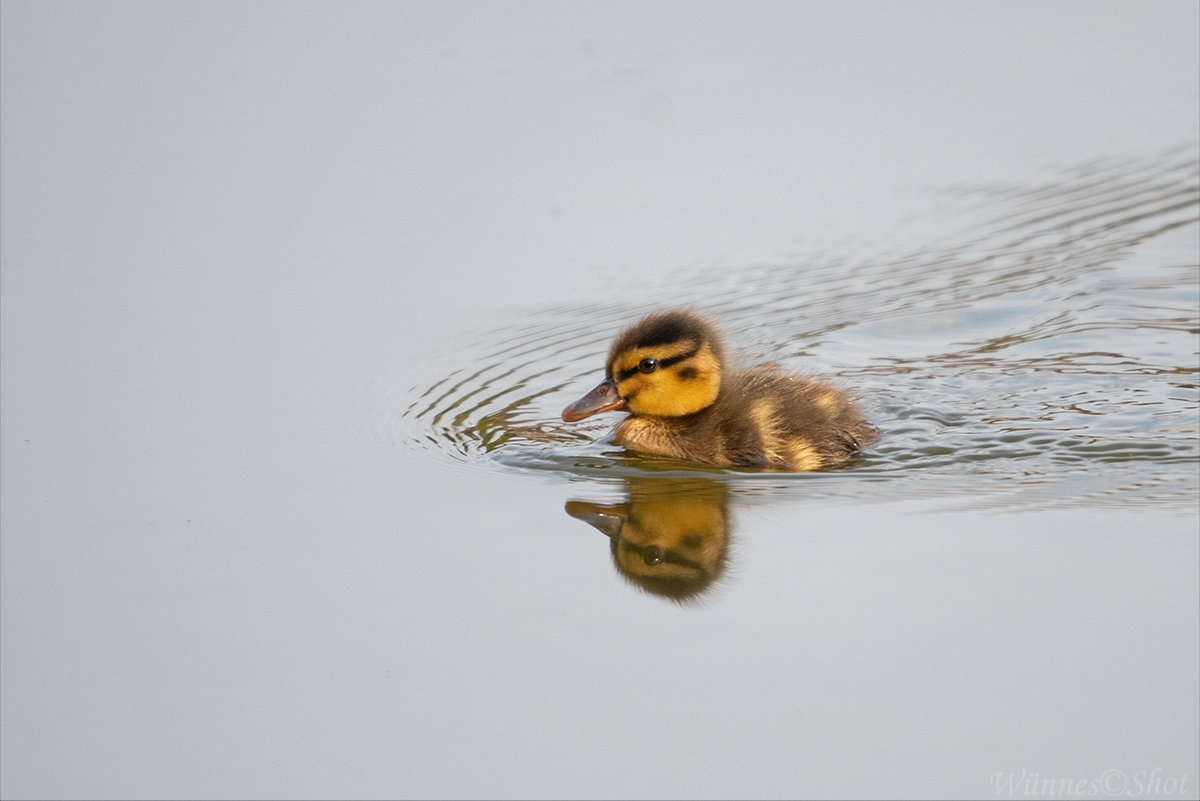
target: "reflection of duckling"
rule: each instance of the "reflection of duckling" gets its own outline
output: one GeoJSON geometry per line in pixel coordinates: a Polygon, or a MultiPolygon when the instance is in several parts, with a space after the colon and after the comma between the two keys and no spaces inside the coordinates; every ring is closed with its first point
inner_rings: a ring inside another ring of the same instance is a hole
{"type": "Polygon", "coordinates": [[[612,345],[605,368],[606,380],[562,412],[564,421],[573,422],[601,412],[616,410],[632,412],[614,430],[614,442],[629,448],[717,466],[756,467],[802,471],[833,467],[847,461],[878,434],[840,391],[819,382],[784,372],[773,363],[746,370],[727,370],[719,337],[713,325],[695,312],[680,310],[652,314],[621,333],[612,345]]]}
{"type": "Polygon", "coordinates": [[[651,593],[681,601],[694,598],[709,587],[721,573],[724,564],[728,537],[725,487],[718,482],[698,479],[630,480],[628,503],[606,506],[578,501],[567,502],[567,513],[592,525],[610,537],[612,558],[620,573],[633,584],[651,593]]]}

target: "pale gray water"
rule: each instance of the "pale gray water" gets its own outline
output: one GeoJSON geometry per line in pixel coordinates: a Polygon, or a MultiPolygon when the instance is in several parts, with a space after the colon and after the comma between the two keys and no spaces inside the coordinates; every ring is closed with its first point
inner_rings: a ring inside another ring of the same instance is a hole
{"type": "Polygon", "coordinates": [[[864,797],[1064,797],[1064,780],[1097,797],[1195,797],[1200,783],[1200,547],[1198,543],[1200,307],[1198,10],[1190,4],[492,6],[4,5],[0,453],[0,794],[6,797],[864,797]],[[830,376],[855,392],[886,435],[846,470],[812,475],[727,473],[633,459],[593,441],[613,420],[566,427],[557,412],[598,376],[613,331],[647,309],[686,304],[710,309],[744,355],[830,376]],[[645,546],[669,545],[678,520],[700,531],[709,583],[679,604],[635,587],[645,546]],[[614,540],[566,511],[606,526],[623,514],[658,523],[614,540]]]}
{"type": "Polygon", "coordinates": [[[858,499],[868,477],[876,500],[970,494],[970,504],[1033,506],[1143,505],[1192,510],[1200,491],[1200,430],[1196,338],[1200,330],[1200,276],[1196,263],[1200,166],[1191,147],[1146,160],[1090,164],[1023,190],[979,190],[965,231],[914,251],[869,257],[820,254],[795,262],[739,270],[718,269],[667,276],[649,291],[655,304],[614,302],[546,309],[460,348],[463,366],[450,365],[450,346],[407,394],[376,390],[377,427],[384,441],[430,447],[468,458],[490,454],[500,465],[619,481],[642,472],[638,463],[626,467],[624,452],[594,442],[613,421],[598,417],[584,426],[561,423],[556,412],[596,380],[612,333],[645,311],[672,305],[698,305],[717,315],[753,355],[812,372],[838,364],[838,379],[859,393],[886,436],[853,465],[832,475],[733,474],[740,489],[789,488],[805,498],[832,493],[858,499]]]}

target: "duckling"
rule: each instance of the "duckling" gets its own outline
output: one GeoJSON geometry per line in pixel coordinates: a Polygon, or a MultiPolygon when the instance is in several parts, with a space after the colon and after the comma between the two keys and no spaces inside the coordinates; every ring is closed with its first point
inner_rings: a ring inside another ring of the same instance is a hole
{"type": "Polygon", "coordinates": [[[563,410],[562,419],[571,423],[608,410],[630,412],[613,430],[613,442],[629,449],[722,467],[762,468],[785,471],[812,471],[842,465],[878,436],[877,430],[859,413],[843,392],[815,380],[785,372],[775,363],[739,370],[727,367],[720,336],[714,324],[695,311],[684,309],[651,314],[620,333],[612,344],[605,367],[605,381],[563,410]]]}
{"type": "Polygon", "coordinates": [[[632,477],[626,480],[627,502],[613,505],[602,505],[581,501],[568,501],[565,510],[570,516],[588,523],[608,536],[613,563],[624,579],[646,592],[682,603],[692,602],[712,588],[724,570],[729,539],[732,535],[727,508],[727,489],[724,483],[709,479],[689,478],[681,479],[632,477]]]}

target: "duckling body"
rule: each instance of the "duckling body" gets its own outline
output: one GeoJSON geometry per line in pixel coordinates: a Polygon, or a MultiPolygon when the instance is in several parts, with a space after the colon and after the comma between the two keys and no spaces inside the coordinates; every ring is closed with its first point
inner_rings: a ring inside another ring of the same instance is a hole
{"type": "Polygon", "coordinates": [[[652,314],[622,332],[613,343],[606,365],[604,382],[563,411],[563,420],[571,422],[608,410],[632,413],[615,428],[613,442],[630,449],[724,467],[750,467],[807,472],[840,465],[857,454],[861,446],[873,441],[878,434],[841,391],[813,379],[789,374],[772,363],[738,371],[727,367],[719,334],[709,321],[689,309],[652,314]]]}

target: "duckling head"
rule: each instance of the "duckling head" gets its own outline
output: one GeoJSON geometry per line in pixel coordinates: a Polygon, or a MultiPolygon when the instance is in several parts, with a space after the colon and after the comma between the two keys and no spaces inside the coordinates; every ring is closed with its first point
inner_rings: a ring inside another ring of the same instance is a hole
{"type": "Polygon", "coordinates": [[[663,417],[680,417],[700,411],[714,402],[720,389],[722,365],[722,348],[715,328],[707,319],[692,310],[677,310],[651,314],[623,331],[612,344],[605,368],[606,379],[590,392],[564,409],[563,421],[574,422],[605,411],[628,411],[636,415],[663,417]]]}
{"type": "Polygon", "coordinates": [[[649,593],[683,603],[694,601],[710,589],[723,573],[732,532],[728,521],[726,485],[706,479],[659,479],[631,478],[626,481],[628,500],[624,503],[606,506],[580,501],[568,501],[565,510],[570,516],[588,523],[608,536],[613,562],[620,574],[633,585],[649,593]]]}

